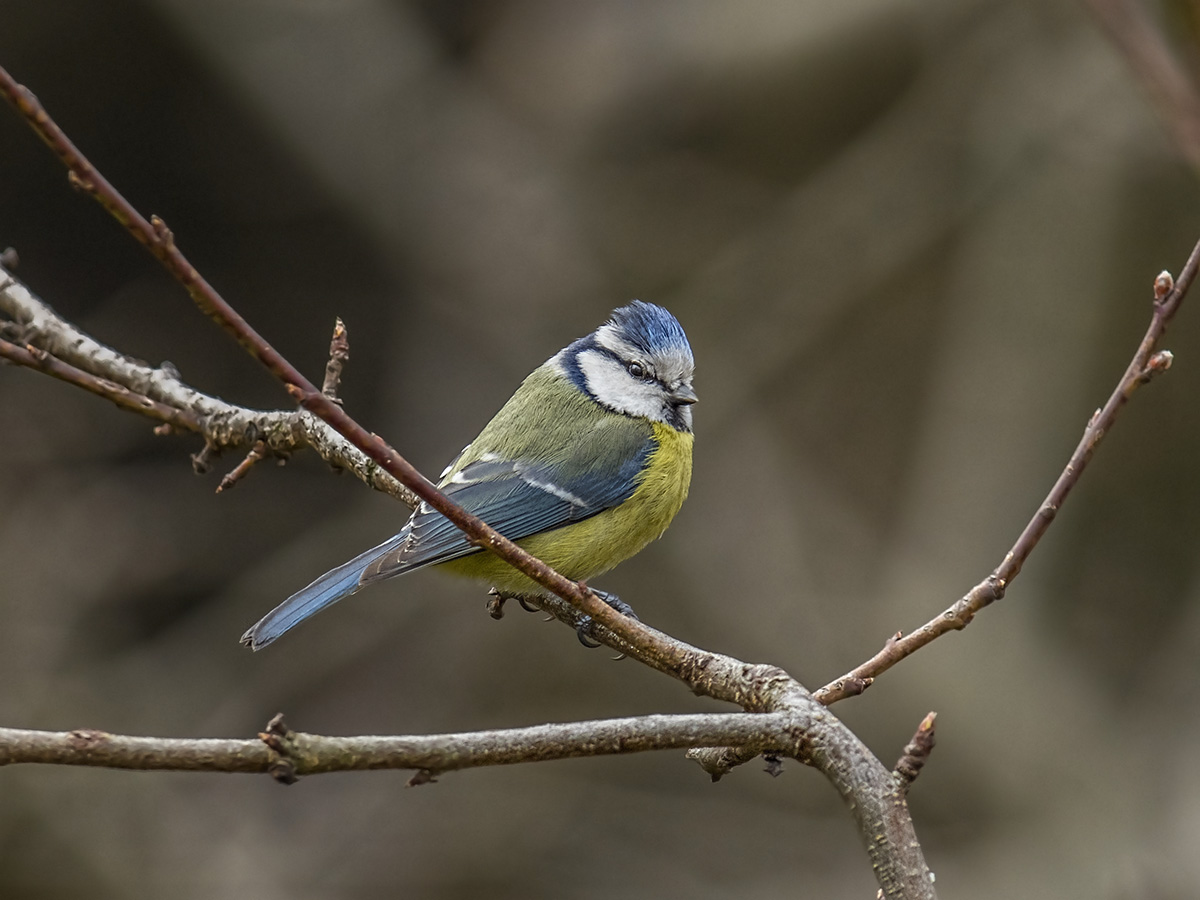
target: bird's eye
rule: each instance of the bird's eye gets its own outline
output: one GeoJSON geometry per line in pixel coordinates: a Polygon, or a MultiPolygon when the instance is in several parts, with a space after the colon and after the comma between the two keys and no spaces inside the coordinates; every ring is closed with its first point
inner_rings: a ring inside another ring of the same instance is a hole
{"type": "Polygon", "coordinates": [[[646,370],[640,363],[634,362],[629,362],[626,367],[629,374],[633,377],[638,379],[642,379],[646,377],[646,370]]]}

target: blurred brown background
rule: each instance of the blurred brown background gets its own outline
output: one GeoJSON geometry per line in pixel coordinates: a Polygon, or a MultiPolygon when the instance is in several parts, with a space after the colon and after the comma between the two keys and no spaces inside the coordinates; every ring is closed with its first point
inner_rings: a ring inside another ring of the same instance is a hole
{"type": "MultiPolygon", "coordinates": [[[[143,211],[161,213],[204,274],[284,353],[319,378],[335,314],[347,320],[353,350],[342,393],[349,409],[427,472],[437,473],[533,367],[633,296],[666,304],[687,327],[698,361],[696,477],[691,498],[666,538],[603,580],[653,624],[698,645],[781,666],[815,688],[940,610],[994,567],[1042,498],[1142,336],[1156,272],[1179,269],[1200,232],[1200,192],[1125,64],[1081,5],[1063,0],[779,0],[597,3],[344,0],[8,0],[0,4],[0,62],[35,91],[79,145],[143,211]]],[[[494,623],[476,586],[422,573],[356,596],[257,656],[237,646],[242,630],[299,585],[396,530],[406,511],[308,457],[258,469],[231,493],[192,473],[193,439],[153,437],[150,424],[40,375],[0,369],[0,724],[187,736],[251,736],[279,709],[296,729],[343,734],[464,730],[645,712],[720,709],[635,664],[581,649],[569,631],[515,611],[494,623]]],[[[896,669],[837,712],[890,764],[927,710],[939,711],[938,751],[913,792],[915,822],[944,897],[1179,898],[1200,896],[1199,478],[1200,296],[1192,296],[1167,340],[1177,366],[1137,397],[1005,602],[896,669]]],[[[398,773],[320,776],[285,790],[264,777],[153,774],[26,767],[0,771],[0,898],[129,898],[873,897],[875,885],[846,810],[821,777],[794,764],[776,781],[749,765],[715,786],[679,753],[467,772],[412,790],[398,773]]],[[[285,406],[285,397],[92,202],[68,189],[63,170],[13,114],[0,109],[0,246],[15,245],[31,289],[100,339],[150,361],[172,360],[194,386],[247,405],[285,406]]]]}

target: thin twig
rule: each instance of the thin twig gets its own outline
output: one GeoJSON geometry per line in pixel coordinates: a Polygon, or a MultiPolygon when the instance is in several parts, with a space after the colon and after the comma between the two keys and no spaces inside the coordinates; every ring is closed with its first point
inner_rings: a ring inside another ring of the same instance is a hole
{"type": "Polygon", "coordinates": [[[336,319],[330,347],[329,359],[327,363],[322,389],[323,395],[336,402],[340,402],[338,398],[338,391],[345,363],[349,358],[349,347],[347,330],[341,318],[336,319]]]}
{"type": "Polygon", "coordinates": [[[1155,352],[1158,344],[1200,269],[1200,245],[1198,241],[1176,281],[1165,271],[1155,279],[1151,321],[1147,331],[1126,370],[1105,405],[1092,416],[1078,445],[1048,495],[997,568],[959,600],[939,615],[908,635],[894,637],[874,656],[845,675],[814,692],[814,698],[827,705],[861,692],[879,675],[909,655],[947,632],[965,628],[981,609],[1001,598],[1047,530],[1086,467],[1100,442],[1111,428],[1118,414],[1137,389],[1170,365],[1170,354],[1155,352]]]}
{"type": "Polygon", "coordinates": [[[221,493],[234,487],[250,470],[254,465],[267,455],[266,443],[260,440],[256,442],[249,452],[238,465],[224,476],[216,489],[216,493],[221,493]]]}
{"type": "Polygon", "coordinates": [[[895,774],[902,784],[903,790],[907,792],[928,760],[936,742],[935,733],[937,714],[931,711],[927,714],[918,727],[913,737],[906,746],[894,769],[895,774]]]}

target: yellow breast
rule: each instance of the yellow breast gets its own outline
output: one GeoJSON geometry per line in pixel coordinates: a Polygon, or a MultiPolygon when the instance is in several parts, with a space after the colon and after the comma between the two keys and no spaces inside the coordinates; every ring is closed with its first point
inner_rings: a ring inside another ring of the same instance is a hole
{"type": "MultiPolygon", "coordinates": [[[[583,521],[522,539],[518,544],[565,576],[575,580],[587,580],[605,572],[635,554],[664,532],[680,509],[688,493],[692,469],[693,434],[676,431],[665,424],[655,422],[653,426],[656,449],[651,453],[633,494],[623,503],[583,521]]],[[[485,581],[503,591],[514,593],[541,593],[543,589],[491,553],[482,552],[440,565],[440,569],[485,581]]]]}

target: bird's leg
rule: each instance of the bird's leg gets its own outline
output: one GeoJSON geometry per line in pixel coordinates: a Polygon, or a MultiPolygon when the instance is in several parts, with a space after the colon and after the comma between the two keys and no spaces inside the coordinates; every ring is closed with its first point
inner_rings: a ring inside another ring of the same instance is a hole
{"type": "MultiPolygon", "coordinates": [[[[598,590],[594,588],[588,588],[592,593],[617,612],[638,621],[638,617],[634,612],[631,606],[623,601],[615,594],[598,590]]],[[[579,641],[583,646],[593,649],[603,645],[592,640],[592,627],[593,621],[590,616],[582,615],[577,624],[576,630],[579,641]]],[[[581,583],[584,588],[588,585],[581,583]]]]}
{"type": "MultiPolygon", "coordinates": [[[[527,612],[542,612],[534,603],[533,599],[527,595],[504,592],[493,587],[489,592],[488,610],[494,618],[500,618],[503,614],[503,603],[507,600],[514,600],[527,612]]],[[[619,613],[637,620],[638,616],[634,612],[631,606],[623,601],[615,594],[594,589],[581,582],[581,586],[589,590],[606,604],[619,613]]],[[[581,614],[577,620],[576,629],[577,636],[581,644],[590,649],[599,648],[602,644],[594,640],[592,633],[593,620],[589,615],[581,614]]],[[[546,620],[553,620],[552,616],[546,620]]]]}

